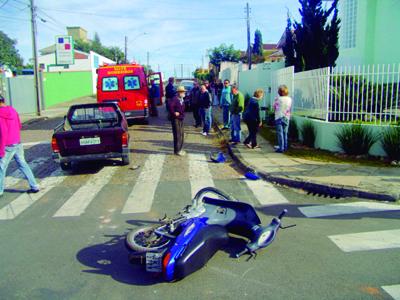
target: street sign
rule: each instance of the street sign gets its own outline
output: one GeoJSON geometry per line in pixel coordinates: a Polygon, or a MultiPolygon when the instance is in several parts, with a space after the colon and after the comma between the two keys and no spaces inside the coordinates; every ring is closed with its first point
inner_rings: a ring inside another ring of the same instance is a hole
{"type": "Polygon", "coordinates": [[[72,36],[56,36],[56,65],[67,65],[74,64],[74,47],[73,40],[72,36]]]}

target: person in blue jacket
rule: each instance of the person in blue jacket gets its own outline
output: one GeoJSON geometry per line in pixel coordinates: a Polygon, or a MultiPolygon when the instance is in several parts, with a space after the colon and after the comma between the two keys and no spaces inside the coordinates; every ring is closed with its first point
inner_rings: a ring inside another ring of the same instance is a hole
{"type": "Polygon", "coordinates": [[[228,79],[224,80],[224,86],[221,93],[220,106],[222,107],[223,113],[223,121],[224,125],[222,129],[229,129],[230,123],[230,107],[232,100],[232,96],[230,82],[228,79]]]}

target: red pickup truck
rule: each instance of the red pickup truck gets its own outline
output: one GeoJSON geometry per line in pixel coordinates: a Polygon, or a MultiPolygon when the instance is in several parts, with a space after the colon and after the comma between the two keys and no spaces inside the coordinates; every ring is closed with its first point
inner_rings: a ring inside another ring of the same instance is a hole
{"type": "Polygon", "coordinates": [[[66,170],[71,168],[71,163],[75,162],[93,160],[100,160],[112,158],[121,158],[124,165],[129,164],[129,135],[127,122],[124,115],[120,110],[117,104],[113,103],[91,103],[71,106],[63,122],[56,127],[53,134],[51,144],[53,152],[52,156],[55,161],[59,162],[62,169],[66,170]]]}

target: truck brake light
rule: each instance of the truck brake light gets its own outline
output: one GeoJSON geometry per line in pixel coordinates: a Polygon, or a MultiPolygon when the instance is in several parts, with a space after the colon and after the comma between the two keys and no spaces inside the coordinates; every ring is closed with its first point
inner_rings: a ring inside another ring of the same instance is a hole
{"type": "Polygon", "coordinates": [[[58,153],[60,152],[60,149],[57,143],[57,141],[55,137],[52,137],[51,145],[53,152],[58,153]]]}
{"type": "Polygon", "coordinates": [[[128,145],[128,134],[129,133],[126,132],[122,133],[122,145],[123,147],[127,147],[128,145]]]}
{"type": "Polygon", "coordinates": [[[148,101],[146,98],[144,101],[144,107],[148,107],[148,101]]]}

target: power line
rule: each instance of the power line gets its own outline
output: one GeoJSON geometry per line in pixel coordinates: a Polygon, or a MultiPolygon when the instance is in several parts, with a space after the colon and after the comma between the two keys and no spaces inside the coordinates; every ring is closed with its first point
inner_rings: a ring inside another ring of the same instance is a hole
{"type": "Polygon", "coordinates": [[[9,0],[5,0],[5,1],[0,7],[1,8],[2,8],[7,4],[9,0]]]}
{"type": "Polygon", "coordinates": [[[28,19],[19,18],[6,16],[0,15],[1,19],[2,18],[13,20],[29,21],[30,23],[30,20],[28,19]]]}

